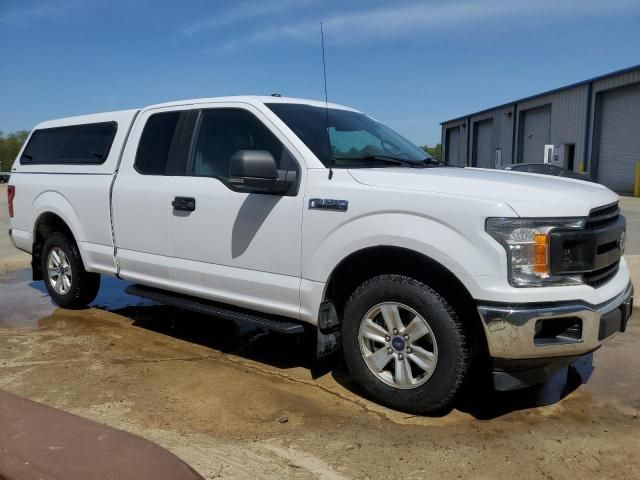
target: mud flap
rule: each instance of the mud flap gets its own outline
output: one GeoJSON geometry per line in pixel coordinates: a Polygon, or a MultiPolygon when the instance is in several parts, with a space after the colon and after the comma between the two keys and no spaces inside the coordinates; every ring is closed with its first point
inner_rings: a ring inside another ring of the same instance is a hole
{"type": "Polygon", "coordinates": [[[323,358],[341,349],[341,339],[339,325],[339,320],[335,306],[329,301],[321,303],[318,320],[316,354],[317,358],[323,358]]]}

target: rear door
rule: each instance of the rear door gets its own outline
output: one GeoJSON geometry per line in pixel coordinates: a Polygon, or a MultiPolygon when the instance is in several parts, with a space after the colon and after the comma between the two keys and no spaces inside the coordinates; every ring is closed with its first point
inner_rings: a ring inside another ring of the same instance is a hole
{"type": "Polygon", "coordinates": [[[141,113],[133,128],[126,146],[121,164],[112,193],[112,217],[120,276],[125,279],[163,288],[171,288],[173,284],[171,262],[173,256],[170,232],[170,223],[173,213],[174,188],[177,176],[185,173],[181,171],[183,160],[189,147],[194,112],[180,107],[148,110],[141,113]]]}

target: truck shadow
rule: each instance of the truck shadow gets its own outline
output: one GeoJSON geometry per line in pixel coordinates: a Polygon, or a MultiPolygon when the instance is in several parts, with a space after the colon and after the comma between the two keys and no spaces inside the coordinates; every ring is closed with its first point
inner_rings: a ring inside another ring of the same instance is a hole
{"type": "MultiPolygon", "coordinates": [[[[311,335],[283,335],[249,327],[229,321],[196,314],[176,308],[158,305],[127,307],[113,311],[132,320],[134,326],[146,329],[182,340],[194,343],[228,354],[232,354],[282,370],[301,368],[309,370],[312,378],[316,379],[328,374],[342,387],[357,395],[374,402],[352,379],[339,354],[335,354],[325,359],[317,360],[313,354],[315,349],[314,340],[311,335]]],[[[514,412],[552,405],[559,402],[589,380],[593,369],[593,355],[588,355],[577,360],[568,367],[561,370],[543,384],[510,392],[494,391],[489,374],[478,375],[460,395],[455,404],[444,410],[428,415],[435,417],[447,416],[453,409],[467,413],[478,420],[490,420],[514,412]]]]}
{"type": "MultiPolygon", "coordinates": [[[[142,328],[162,335],[204,346],[222,353],[230,354],[271,366],[280,370],[299,368],[307,369],[314,380],[329,374],[339,385],[353,393],[373,401],[352,379],[340,355],[336,354],[321,360],[315,358],[315,337],[306,334],[284,335],[245,325],[139,299],[123,292],[128,283],[104,277],[100,294],[92,306],[121,316],[129,320],[133,327],[142,328]]],[[[570,366],[559,371],[544,384],[510,392],[499,392],[494,390],[488,372],[476,373],[470,385],[460,394],[456,403],[447,409],[429,415],[435,417],[447,416],[453,409],[467,413],[478,420],[490,420],[516,411],[533,409],[558,403],[583,384],[587,383],[593,371],[593,354],[576,359],[570,366]]],[[[42,282],[29,282],[30,286],[44,296],[47,292],[42,282]]]]}
{"type": "Polygon", "coordinates": [[[593,364],[593,354],[589,354],[577,359],[567,367],[560,370],[545,383],[514,391],[500,392],[495,390],[488,375],[477,389],[469,389],[461,395],[456,408],[473,416],[478,419],[485,420],[496,418],[518,410],[525,410],[552,405],[558,403],[581,386],[589,381],[594,369],[593,364]]]}
{"type": "Polygon", "coordinates": [[[262,363],[284,370],[300,367],[310,369],[315,379],[327,373],[318,371],[313,351],[310,347],[310,339],[305,335],[288,335],[275,333],[262,329],[169,306],[161,305],[147,305],[143,306],[129,306],[110,311],[131,320],[134,327],[142,328],[178,339],[200,345],[227,354],[231,354],[262,363]]]}
{"type": "MultiPolygon", "coordinates": [[[[479,373],[459,395],[456,401],[446,408],[426,415],[432,417],[445,417],[454,410],[466,413],[479,420],[491,420],[517,411],[528,410],[555,404],[562,401],[566,397],[588,381],[593,371],[593,355],[589,354],[578,359],[568,367],[559,371],[545,383],[518,390],[503,392],[494,390],[489,372],[479,373]]],[[[374,402],[350,377],[346,368],[340,367],[331,371],[335,380],[345,388],[374,402]]]]}

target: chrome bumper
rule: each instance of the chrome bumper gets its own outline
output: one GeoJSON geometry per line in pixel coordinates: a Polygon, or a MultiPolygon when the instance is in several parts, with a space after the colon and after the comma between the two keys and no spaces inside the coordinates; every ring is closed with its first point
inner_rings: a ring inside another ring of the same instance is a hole
{"type": "Polygon", "coordinates": [[[616,315],[615,310],[619,308],[623,317],[621,327],[623,331],[633,304],[633,287],[630,282],[626,289],[618,295],[603,304],[595,306],[577,302],[551,304],[538,306],[524,305],[519,306],[489,305],[478,305],[478,311],[482,319],[490,354],[493,358],[516,359],[528,359],[585,354],[596,349],[613,335],[603,336],[601,324],[616,315]],[[536,325],[539,320],[567,319],[576,318],[581,320],[582,326],[580,336],[574,339],[561,338],[550,344],[535,344],[536,325]]]}

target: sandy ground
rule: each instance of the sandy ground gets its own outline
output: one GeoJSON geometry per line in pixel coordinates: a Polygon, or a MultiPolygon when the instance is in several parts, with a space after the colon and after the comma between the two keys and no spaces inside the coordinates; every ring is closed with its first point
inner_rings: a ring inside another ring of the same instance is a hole
{"type": "MultiPolygon", "coordinates": [[[[534,479],[593,478],[640,478],[640,355],[640,314],[635,314],[627,334],[617,336],[593,355],[584,358],[540,387],[514,393],[470,392],[452,410],[440,417],[416,417],[393,411],[367,400],[350,380],[339,360],[319,362],[310,357],[311,346],[302,338],[270,334],[175,309],[151,304],[124,294],[124,283],[107,278],[92,309],[70,312],[53,307],[41,283],[29,281],[28,256],[15,253],[6,237],[5,191],[0,188],[0,388],[146,437],[176,453],[207,478],[282,479],[401,478],[405,479],[504,478],[534,479]]],[[[640,277],[640,256],[629,256],[636,285],[640,277]]],[[[624,211],[640,212],[640,200],[624,199],[624,211]]],[[[630,221],[630,246],[640,237],[640,226],[630,221]]]]}

